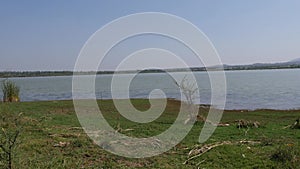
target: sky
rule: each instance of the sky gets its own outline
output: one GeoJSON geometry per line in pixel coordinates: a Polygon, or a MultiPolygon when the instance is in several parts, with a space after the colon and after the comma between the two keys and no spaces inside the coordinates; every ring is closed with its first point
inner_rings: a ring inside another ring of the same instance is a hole
{"type": "MultiPolygon", "coordinates": [[[[78,0],[69,1],[55,0],[50,1],[42,0],[36,0],[20,1],[12,0],[10,1],[0,1],[0,71],[58,70],[73,70],[76,60],[81,49],[90,36],[104,25],[120,17],[141,12],[161,12],[176,15],[190,21],[206,34],[217,50],[223,64],[244,64],[288,61],[300,57],[300,0],[253,0],[249,1],[243,0],[208,0],[204,1],[198,0],[183,1],[167,0],[142,0],[124,0],[90,1],[78,0]]],[[[142,41],[138,38],[124,47],[120,46],[116,51],[110,53],[110,57],[103,65],[103,69],[114,69],[128,49],[139,42],[156,44],[157,36],[146,42],[149,37],[145,37],[142,41]]],[[[190,59],[184,56],[186,60],[190,59]]],[[[190,66],[199,66],[195,64],[190,66]]]]}

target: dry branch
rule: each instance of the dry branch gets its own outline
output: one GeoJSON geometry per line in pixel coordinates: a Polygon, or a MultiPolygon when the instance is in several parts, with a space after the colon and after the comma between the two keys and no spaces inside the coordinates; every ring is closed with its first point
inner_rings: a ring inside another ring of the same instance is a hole
{"type": "Polygon", "coordinates": [[[201,146],[197,146],[188,153],[188,157],[190,157],[182,164],[186,164],[190,161],[198,157],[199,157],[212,149],[220,146],[227,145],[245,144],[258,144],[261,142],[257,141],[242,140],[240,141],[233,142],[231,141],[227,141],[219,142],[211,144],[207,144],[200,147],[201,146]]]}

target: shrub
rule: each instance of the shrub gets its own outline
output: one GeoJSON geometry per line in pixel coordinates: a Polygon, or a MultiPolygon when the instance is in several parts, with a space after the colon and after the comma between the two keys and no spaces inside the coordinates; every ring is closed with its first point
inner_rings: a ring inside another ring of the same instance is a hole
{"type": "Polygon", "coordinates": [[[271,156],[271,160],[282,163],[286,165],[287,164],[291,165],[294,164],[299,164],[298,157],[299,159],[299,149],[298,151],[297,146],[295,146],[292,144],[288,144],[285,146],[281,146],[275,150],[271,156]]]}
{"type": "Polygon", "coordinates": [[[21,112],[18,116],[6,113],[1,113],[0,124],[0,168],[8,169],[12,169],[13,167],[13,159],[17,152],[17,148],[18,144],[19,144],[18,139],[19,136],[23,125],[21,124],[22,118],[22,114],[21,112]]]}
{"type": "Polygon", "coordinates": [[[277,149],[273,154],[272,153],[271,160],[281,162],[287,162],[292,160],[293,159],[293,155],[290,150],[282,148],[277,149]]]}
{"type": "Polygon", "coordinates": [[[5,82],[4,80],[2,84],[3,100],[5,102],[19,102],[20,98],[19,100],[19,91],[20,91],[18,86],[13,82],[9,80],[5,80],[5,82]]]}

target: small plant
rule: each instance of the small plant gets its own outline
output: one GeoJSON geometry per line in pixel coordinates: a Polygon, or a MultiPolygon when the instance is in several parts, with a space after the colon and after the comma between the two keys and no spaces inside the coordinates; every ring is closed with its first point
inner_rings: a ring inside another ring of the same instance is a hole
{"type": "Polygon", "coordinates": [[[279,147],[271,156],[271,160],[278,162],[285,163],[295,163],[297,161],[299,154],[299,150],[291,144],[292,145],[283,146],[279,147]]]}
{"type": "Polygon", "coordinates": [[[16,148],[18,144],[18,138],[20,134],[22,126],[21,123],[21,118],[22,114],[21,112],[18,116],[12,115],[3,115],[0,121],[0,168],[12,169],[13,167],[13,158],[16,152],[16,148]]]}
{"type": "Polygon", "coordinates": [[[20,91],[18,86],[13,82],[9,80],[5,80],[5,82],[4,80],[2,84],[3,100],[5,102],[19,102],[20,100],[19,95],[19,91],[20,91]]]}

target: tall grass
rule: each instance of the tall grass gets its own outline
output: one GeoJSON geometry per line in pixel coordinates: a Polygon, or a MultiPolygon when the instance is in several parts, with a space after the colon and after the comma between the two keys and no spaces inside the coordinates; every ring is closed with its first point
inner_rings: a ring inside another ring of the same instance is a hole
{"type": "Polygon", "coordinates": [[[19,92],[20,90],[18,86],[13,82],[9,80],[5,80],[5,82],[4,80],[2,84],[3,100],[5,102],[18,102],[20,100],[19,96],[19,92]]]}

